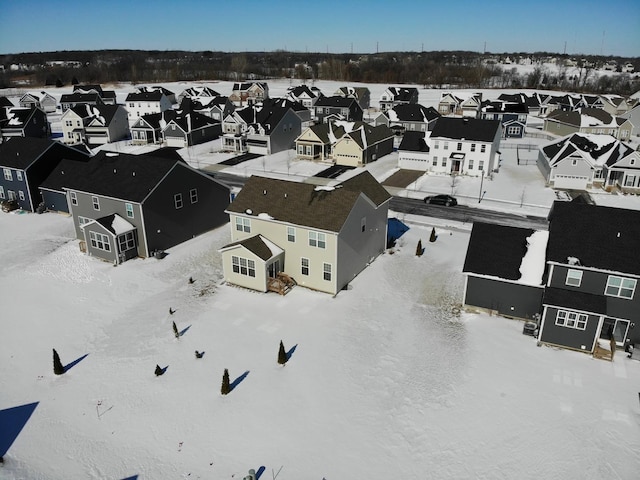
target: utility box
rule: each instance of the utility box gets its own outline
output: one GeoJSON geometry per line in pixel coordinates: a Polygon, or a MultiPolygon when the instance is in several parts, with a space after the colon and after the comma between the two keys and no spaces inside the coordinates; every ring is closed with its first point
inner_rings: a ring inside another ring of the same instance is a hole
{"type": "Polygon", "coordinates": [[[537,332],[538,328],[536,323],[528,322],[526,322],[523,327],[523,334],[526,335],[533,336],[533,337],[537,336],[537,332]]]}

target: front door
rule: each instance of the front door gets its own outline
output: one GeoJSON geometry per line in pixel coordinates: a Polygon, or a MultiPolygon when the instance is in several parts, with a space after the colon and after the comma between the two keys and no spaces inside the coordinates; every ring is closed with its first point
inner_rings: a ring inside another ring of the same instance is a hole
{"type": "Polygon", "coordinates": [[[280,264],[280,260],[278,259],[268,265],[267,270],[268,268],[268,277],[272,278],[276,278],[277,274],[277,273],[281,271],[280,264]]]}
{"type": "Polygon", "coordinates": [[[623,346],[626,339],[629,326],[630,322],[626,320],[623,320],[611,318],[605,318],[602,327],[600,334],[600,338],[605,339],[609,339],[611,333],[615,339],[617,346],[623,346]]]}

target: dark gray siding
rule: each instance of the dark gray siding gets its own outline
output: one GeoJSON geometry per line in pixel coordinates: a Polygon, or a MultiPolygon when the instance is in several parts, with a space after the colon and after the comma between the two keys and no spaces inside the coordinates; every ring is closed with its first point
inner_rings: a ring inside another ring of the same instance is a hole
{"type": "Polygon", "coordinates": [[[145,228],[149,250],[167,249],[212,229],[216,228],[228,222],[228,216],[224,211],[230,203],[230,192],[227,187],[200,173],[184,165],[177,165],[157,187],[143,205],[145,228]],[[183,208],[175,209],[174,194],[182,194],[183,208]],[[197,189],[198,201],[192,204],[190,200],[190,189],[197,189]]]}
{"type": "Polygon", "coordinates": [[[592,351],[593,344],[598,332],[597,331],[600,317],[597,315],[589,315],[587,325],[585,331],[561,326],[556,326],[555,322],[558,309],[554,307],[547,307],[546,313],[543,320],[544,323],[539,340],[543,342],[567,347],[588,352],[592,351]]]}
{"type": "Polygon", "coordinates": [[[478,307],[495,311],[502,315],[519,318],[530,319],[541,311],[543,288],[506,282],[502,282],[498,280],[477,277],[468,275],[465,305],[478,307]]]}
{"type": "Polygon", "coordinates": [[[288,110],[276,127],[273,130],[270,135],[270,153],[273,154],[282,151],[294,148],[295,140],[301,133],[301,118],[292,110],[288,110]]]}
{"type": "Polygon", "coordinates": [[[87,254],[110,262],[115,263],[117,259],[117,248],[116,241],[113,234],[108,231],[99,224],[93,223],[94,224],[89,224],[83,229],[86,236],[86,244],[87,254]],[[90,232],[95,232],[107,236],[109,240],[109,251],[92,247],[90,237],[90,232]]]}
{"type": "Polygon", "coordinates": [[[41,189],[42,200],[45,204],[46,209],[51,211],[69,213],[69,208],[67,203],[67,199],[65,193],[61,192],[57,192],[50,190],[41,189]]]}
{"type": "MultiPolygon", "coordinates": [[[[640,281],[638,281],[633,299],[627,299],[604,295],[608,279],[609,274],[607,273],[589,270],[578,267],[568,267],[560,265],[554,265],[550,286],[567,290],[573,290],[603,296],[606,300],[606,311],[607,315],[612,317],[634,321],[640,319],[640,281]],[[566,279],[567,271],[571,268],[583,271],[582,278],[580,287],[566,285],[566,279]]],[[[617,276],[625,277],[624,274],[617,274],[617,276]]]]}

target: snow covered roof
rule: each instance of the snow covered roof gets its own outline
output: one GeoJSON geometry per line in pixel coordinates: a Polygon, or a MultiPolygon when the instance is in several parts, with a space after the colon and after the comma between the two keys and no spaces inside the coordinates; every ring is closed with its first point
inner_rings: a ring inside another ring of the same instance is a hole
{"type": "Polygon", "coordinates": [[[577,153],[586,161],[593,166],[612,165],[633,152],[633,149],[620,141],[611,135],[576,133],[560,138],[541,148],[546,157],[549,165],[553,166],[564,159],[577,153]]]}
{"type": "Polygon", "coordinates": [[[97,223],[101,225],[110,232],[115,235],[120,235],[136,229],[136,227],[134,226],[118,214],[112,214],[107,216],[99,218],[93,221],[81,225],[81,229],[90,226],[93,222],[97,223]]]}

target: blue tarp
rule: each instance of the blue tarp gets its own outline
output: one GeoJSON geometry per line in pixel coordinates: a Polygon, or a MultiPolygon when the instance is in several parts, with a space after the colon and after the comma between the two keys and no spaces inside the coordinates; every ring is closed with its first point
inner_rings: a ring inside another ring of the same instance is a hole
{"type": "Polygon", "coordinates": [[[387,241],[389,244],[391,240],[395,241],[401,237],[405,232],[409,230],[409,227],[396,218],[389,218],[388,220],[387,237],[387,241]]]}
{"type": "Polygon", "coordinates": [[[39,402],[33,403],[2,410],[0,410],[0,457],[5,455],[29,419],[39,402]]]}

